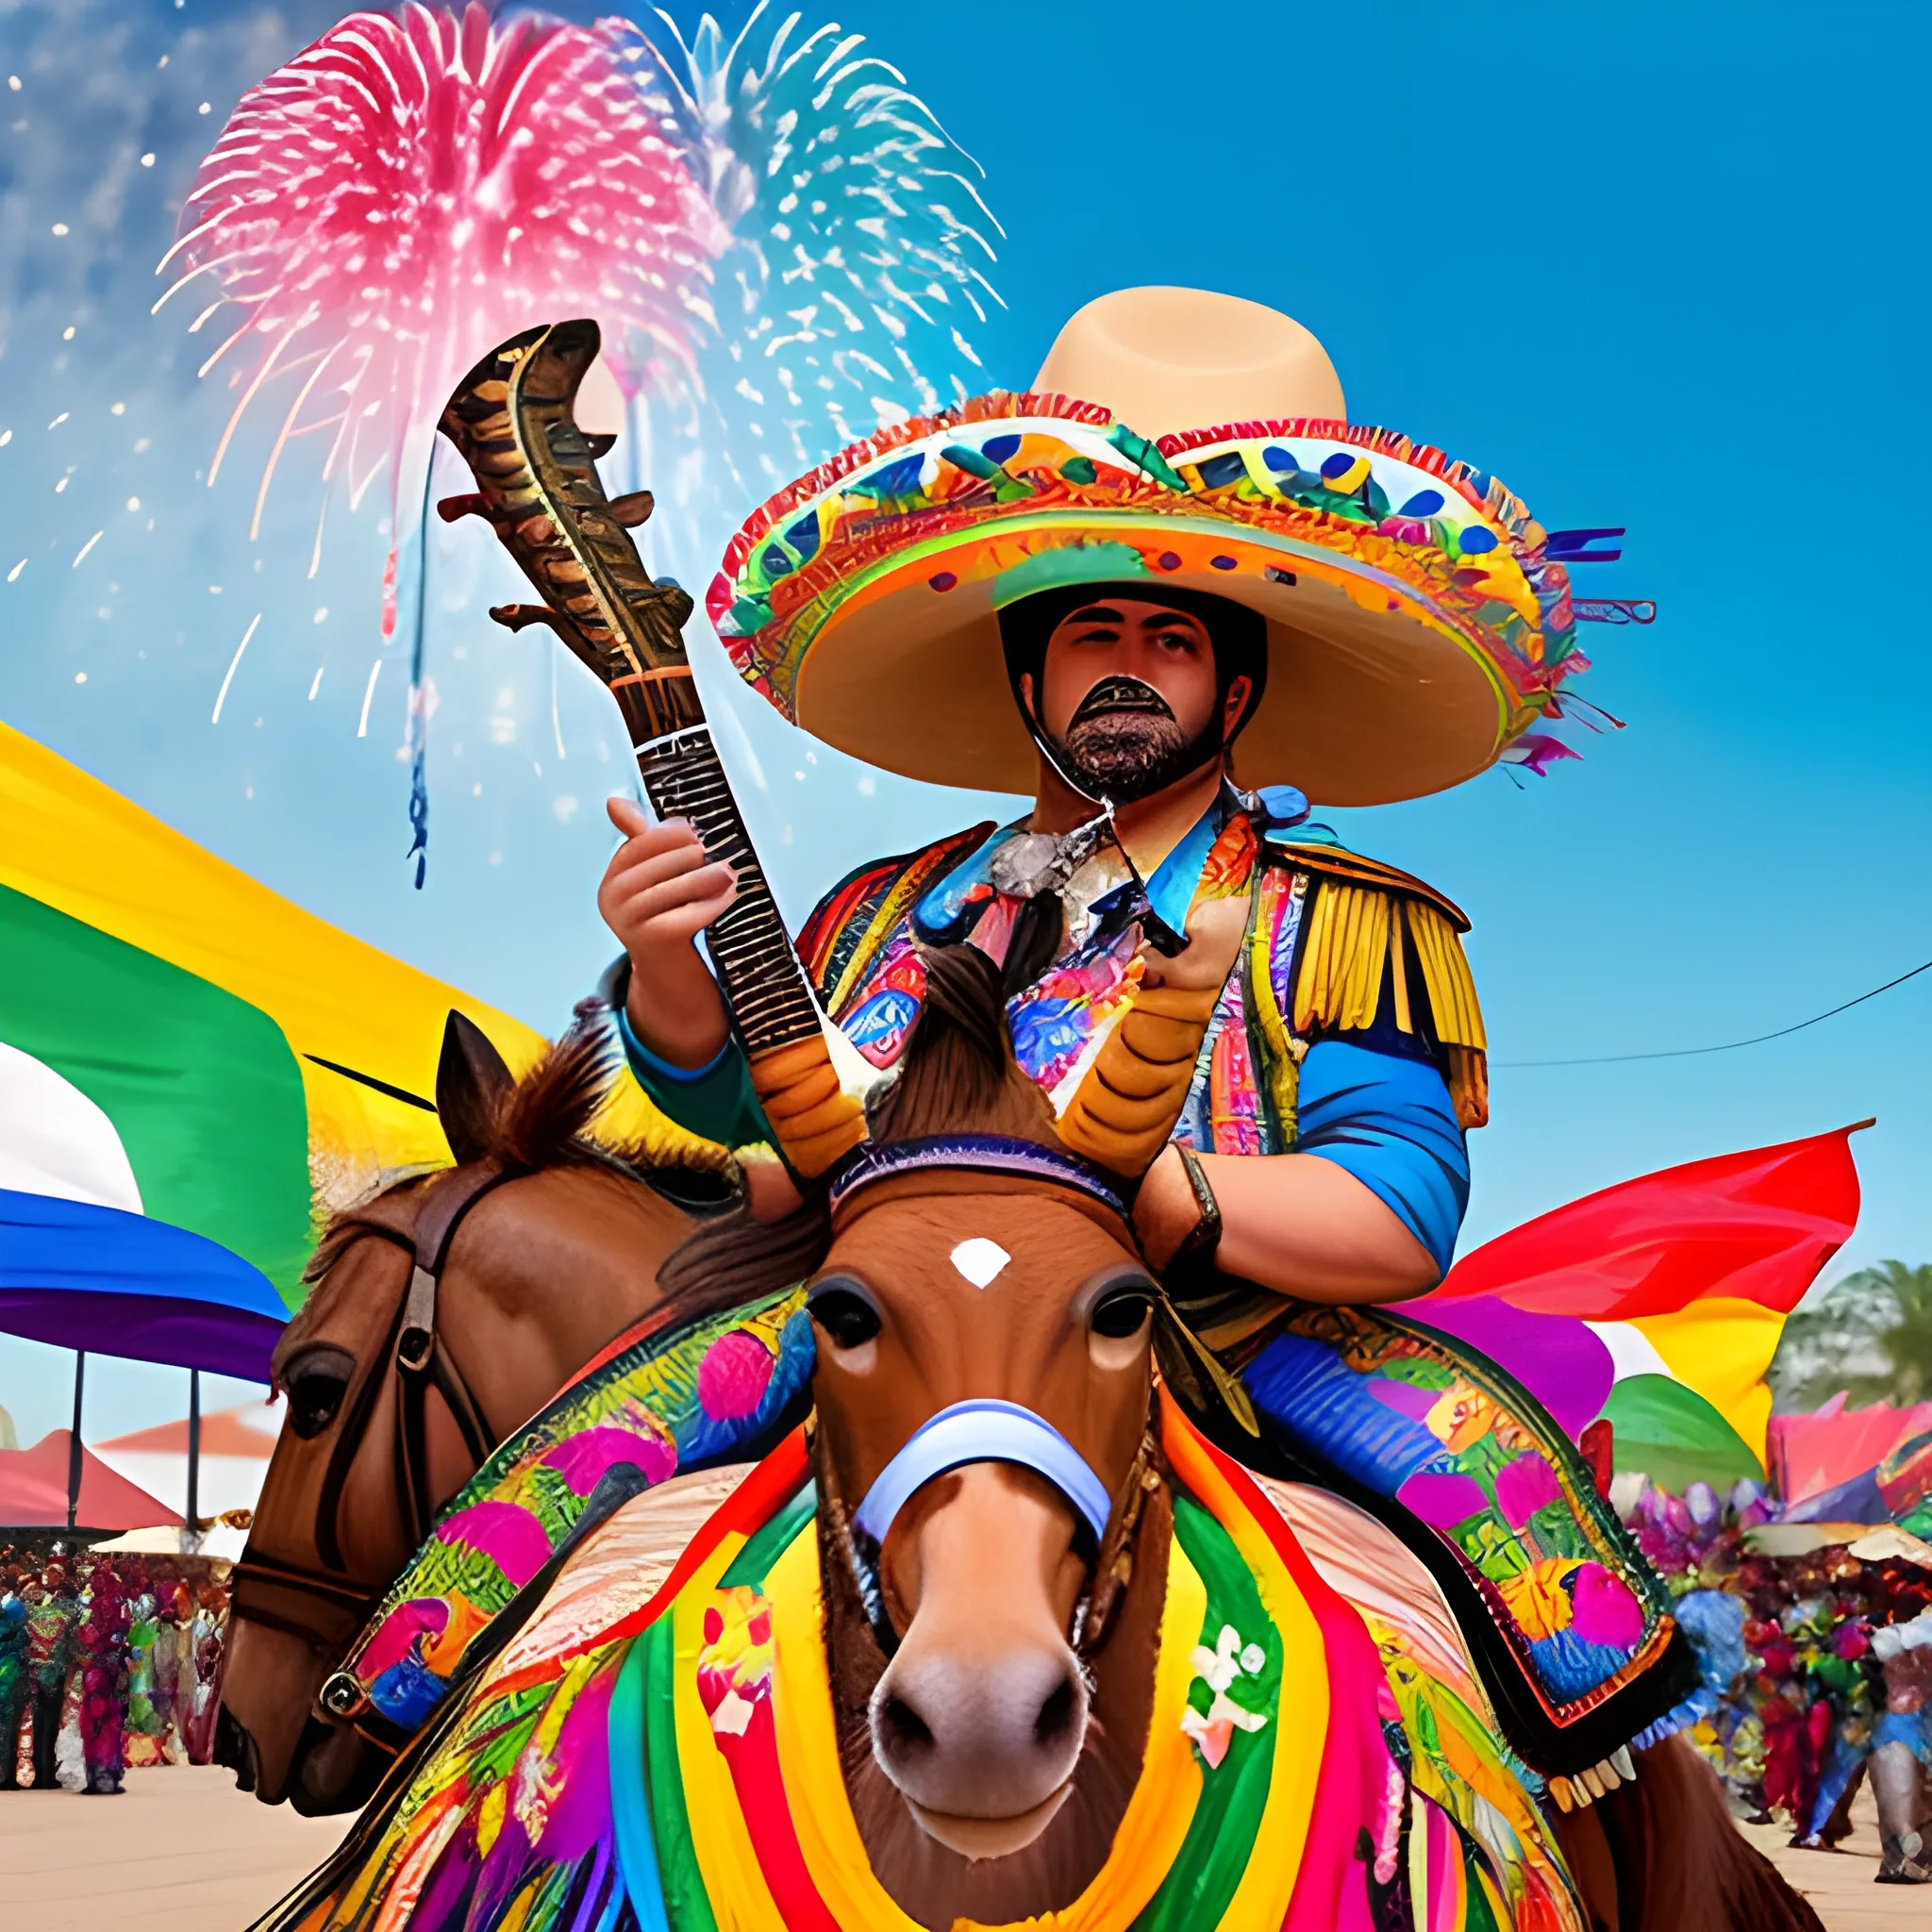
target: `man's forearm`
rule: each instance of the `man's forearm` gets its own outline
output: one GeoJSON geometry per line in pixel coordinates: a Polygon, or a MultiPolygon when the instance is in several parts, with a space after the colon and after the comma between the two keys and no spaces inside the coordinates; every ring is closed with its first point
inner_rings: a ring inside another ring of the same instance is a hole
{"type": "Polygon", "coordinates": [[[1335,1162],[1315,1156],[1291,1153],[1274,1156],[1201,1156],[1201,1164],[1221,1209],[1222,1232],[1215,1258],[1222,1271],[1296,1298],[1337,1303],[1375,1303],[1419,1294],[1436,1285],[1442,1274],[1436,1260],[1393,1210],[1371,1189],[1335,1162]]]}
{"type": "Polygon", "coordinates": [[[693,946],[667,949],[664,957],[653,960],[653,977],[648,986],[634,970],[625,1005],[626,1019],[640,1041],[674,1068],[698,1070],[715,1058],[728,1039],[728,1024],[719,986],[693,946]]]}

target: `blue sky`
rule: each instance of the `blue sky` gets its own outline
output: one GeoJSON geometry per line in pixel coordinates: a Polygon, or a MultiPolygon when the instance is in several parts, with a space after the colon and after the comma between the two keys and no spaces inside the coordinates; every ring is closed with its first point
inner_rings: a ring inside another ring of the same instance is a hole
{"type": "MultiPolygon", "coordinates": [[[[1921,100],[1932,16],[1922,5],[1317,9],[1028,5],[914,10],[869,0],[841,9],[986,168],[985,199],[1006,229],[992,278],[1008,304],[974,339],[989,383],[1024,384],[1069,312],[1109,287],[1163,280],[1228,290],[1290,310],[1329,345],[1357,421],[1387,423],[1494,470],[1552,526],[1627,525],[1624,562],[1578,574],[1581,592],[1656,598],[1654,627],[1584,630],[1597,666],[1580,689],[1629,725],[1521,791],[1497,774],[1434,800],[1333,818],[1352,844],[1424,875],[1465,906],[1494,1048],[1494,1124],[1477,1138],[1467,1242],[1632,1173],[1878,1116],[1857,1143],[1867,1209],[1847,1258],[1932,1259],[1932,975],[1792,1040],[1709,1058],[1538,1070],[1522,1062],[1702,1045],[1784,1026],[1932,958],[1924,862],[1932,823],[1920,582],[1930,525],[1910,520],[1929,424],[1923,345],[1931,168],[1921,100]]],[[[603,695],[562,667],[553,719],[550,661],[480,615],[510,588],[467,537],[441,537],[432,566],[432,853],[426,890],[408,888],[401,666],[390,661],[356,735],[376,637],[383,490],[331,509],[322,571],[306,575],[320,498],[313,461],[286,465],[258,544],[245,541],[258,457],[201,486],[228,398],[196,382],[181,320],[147,314],[177,198],[240,91],[330,23],[330,8],[71,0],[1,7],[0,189],[0,713],[320,914],[555,1031],[611,951],[591,900],[608,847],[599,801],[623,778],[603,695]],[[263,619],[214,724],[213,697],[252,614],[263,619]]],[[[868,774],[743,703],[721,734],[784,903],[796,917],[845,866],[999,807],[868,774]]],[[[0,1340],[0,1396],[29,1439],[64,1418],[62,1357],[0,1340]]],[[[102,1364],[91,1435],[180,1412],[178,1374],[102,1364]]]]}

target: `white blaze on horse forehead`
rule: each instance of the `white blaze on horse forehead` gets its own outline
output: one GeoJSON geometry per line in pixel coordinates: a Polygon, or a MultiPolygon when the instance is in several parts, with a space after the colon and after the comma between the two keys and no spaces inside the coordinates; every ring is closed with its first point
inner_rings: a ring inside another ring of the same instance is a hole
{"type": "Polygon", "coordinates": [[[984,1290],[995,1279],[1011,1258],[1008,1253],[995,1241],[984,1237],[972,1237],[962,1241],[953,1249],[949,1257],[957,1272],[977,1289],[984,1290]]]}

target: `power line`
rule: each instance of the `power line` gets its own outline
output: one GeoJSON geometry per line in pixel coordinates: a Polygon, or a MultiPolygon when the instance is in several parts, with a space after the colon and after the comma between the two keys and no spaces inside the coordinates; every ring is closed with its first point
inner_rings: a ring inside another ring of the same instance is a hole
{"type": "Polygon", "coordinates": [[[1881,995],[1932,969],[1931,959],[1887,982],[1811,1018],[1750,1039],[1702,1047],[1536,1061],[1496,1062],[1498,1069],[1520,1070],[1586,1066],[1702,1056],[1736,1050],[1777,1040],[1806,1029],[1881,995]]]}

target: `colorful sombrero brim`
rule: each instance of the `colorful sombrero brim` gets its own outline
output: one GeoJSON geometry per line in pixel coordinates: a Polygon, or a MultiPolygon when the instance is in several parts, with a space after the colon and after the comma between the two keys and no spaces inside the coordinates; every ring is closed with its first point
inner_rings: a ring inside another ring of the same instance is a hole
{"type": "Polygon", "coordinates": [[[1566,570],[1545,557],[1546,533],[1495,479],[1391,432],[1319,420],[1242,424],[1145,441],[1097,407],[1058,396],[992,394],[939,416],[908,421],[846,451],[765,504],[733,541],[708,604],[739,673],[793,723],[872,764],[928,781],[1030,794],[1038,759],[1008,689],[996,613],[1023,596],[1062,584],[1142,579],[1219,593],[1267,618],[1272,662],[1266,697],[1237,747],[1243,783],[1292,783],[1324,805],[1368,805],[1429,794],[1482,772],[1542,714],[1561,679],[1580,669],[1566,570]]]}

